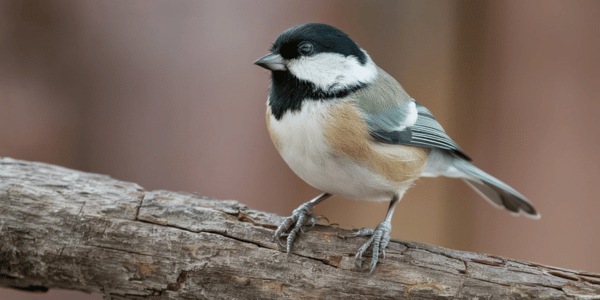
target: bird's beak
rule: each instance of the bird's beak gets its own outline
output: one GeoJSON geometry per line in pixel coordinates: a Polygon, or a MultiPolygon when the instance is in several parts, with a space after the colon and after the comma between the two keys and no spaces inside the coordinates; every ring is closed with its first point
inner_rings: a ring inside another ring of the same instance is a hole
{"type": "Polygon", "coordinates": [[[274,71],[286,71],[287,69],[284,58],[281,55],[273,53],[269,53],[255,61],[254,64],[255,64],[269,70],[274,71]]]}

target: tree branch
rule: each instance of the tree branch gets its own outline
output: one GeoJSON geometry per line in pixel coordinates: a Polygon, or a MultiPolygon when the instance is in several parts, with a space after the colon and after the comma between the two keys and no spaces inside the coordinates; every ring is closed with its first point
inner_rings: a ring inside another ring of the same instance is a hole
{"type": "Polygon", "coordinates": [[[329,226],[315,226],[299,238],[291,255],[285,255],[271,239],[275,228],[283,218],[267,213],[253,210],[235,201],[219,201],[191,194],[166,191],[146,191],[137,184],[115,180],[106,176],[81,172],[46,164],[0,158],[0,286],[40,291],[57,288],[102,292],[109,299],[258,298],[416,298],[566,298],[591,298],[600,296],[600,275],[557,268],[481,254],[464,252],[411,242],[392,241],[386,252],[386,260],[372,273],[354,268],[354,252],[364,243],[364,238],[341,239],[340,235],[348,235],[349,231],[329,226]]]}

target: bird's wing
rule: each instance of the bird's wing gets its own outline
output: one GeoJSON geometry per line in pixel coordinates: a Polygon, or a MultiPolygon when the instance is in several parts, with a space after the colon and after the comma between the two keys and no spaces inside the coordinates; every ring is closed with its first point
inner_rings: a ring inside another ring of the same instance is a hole
{"type": "Polygon", "coordinates": [[[435,119],[430,111],[410,97],[398,82],[382,69],[378,68],[378,77],[369,85],[353,93],[354,100],[362,112],[370,131],[371,136],[376,140],[383,143],[409,145],[430,148],[437,148],[445,150],[469,161],[471,160],[445,132],[442,127],[435,119]]]}
{"type": "Polygon", "coordinates": [[[460,157],[470,161],[470,159],[454,141],[448,136],[429,110],[412,99],[399,102],[397,106],[387,108],[376,112],[370,111],[363,111],[368,126],[372,137],[381,142],[391,144],[397,144],[417,146],[431,148],[437,148],[447,150],[460,157]]]}

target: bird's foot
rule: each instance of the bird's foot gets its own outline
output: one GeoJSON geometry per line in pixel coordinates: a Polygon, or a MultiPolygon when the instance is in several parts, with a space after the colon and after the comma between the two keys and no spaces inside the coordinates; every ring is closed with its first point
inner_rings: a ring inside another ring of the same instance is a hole
{"type": "Polygon", "coordinates": [[[390,240],[391,224],[389,221],[384,221],[379,224],[375,229],[361,229],[354,233],[354,236],[371,236],[359,249],[355,256],[355,266],[359,269],[362,265],[362,257],[364,252],[370,247],[372,247],[372,257],[370,265],[370,273],[374,270],[379,260],[380,254],[383,260],[385,257],[385,249],[389,243],[390,240]]]}
{"type": "Polygon", "coordinates": [[[314,204],[308,202],[301,205],[293,211],[292,215],[284,220],[279,226],[274,235],[273,240],[277,241],[280,246],[286,249],[286,251],[289,255],[294,242],[301,231],[303,231],[303,227],[307,225],[311,227],[318,223],[319,218],[312,215],[312,211],[314,204]],[[287,237],[285,245],[281,241],[281,237],[287,237]]]}

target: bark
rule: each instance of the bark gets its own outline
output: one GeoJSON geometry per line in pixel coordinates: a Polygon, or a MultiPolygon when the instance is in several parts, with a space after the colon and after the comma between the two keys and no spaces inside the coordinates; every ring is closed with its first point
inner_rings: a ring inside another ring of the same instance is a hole
{"type": "Polygon", "coordinates": [[[600,297],[600,274],[574,271],[482,254],[465,252],[405,241],[392,241],[386,252],[386,260],[371,273],[367,272],[368,258],[364,261],[362,270],[354,267],[354,253],[366,239],[362,238],[341,238],[351,232],[340,228],[317,225],[300,236],[291,255],[286,255],[271,238],[282,217],[250,209],[236,201],[208,199],[199,195],[167,191],[147,191],[135,183],[124,182],[102,175],[86,173],[46,164],[0,158],[0,286],[39,291],[58,288],[101,292],[109,299],[128,299],[335,298],[411,298],[418,299],[441,298],[487,298],[491,299],[554,298],[572,299],[600,297]]]}

